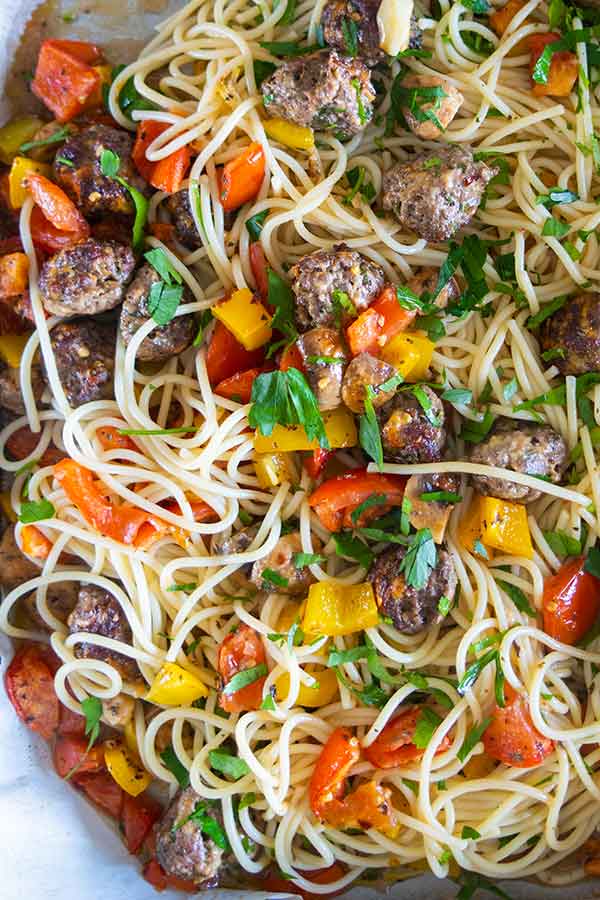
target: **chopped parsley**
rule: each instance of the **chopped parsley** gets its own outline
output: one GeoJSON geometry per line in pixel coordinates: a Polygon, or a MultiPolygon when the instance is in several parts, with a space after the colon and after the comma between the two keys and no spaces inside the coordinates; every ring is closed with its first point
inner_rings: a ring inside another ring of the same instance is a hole
{"type": "Polygon", "coordinates": [[[53,518],[56,512],[55,508],[51,502],[43,498],[41,501],[26,501],[22,502],[18,520],[24,524],[28,524],[53,518]]]}
{"type": "Polygon", "coordinates": [[[275,425],[303,426],[309,440],[316,439],[323,450],[330,448],[321,414],[314,395],[309,386],[304,375],[293,367],[284,372],[280,371],[264,373],[255,378],[252,388],[251,403],[248,419],[250,426],[258,429],[261,434],[268,436],[272,434],[275,425]]]}

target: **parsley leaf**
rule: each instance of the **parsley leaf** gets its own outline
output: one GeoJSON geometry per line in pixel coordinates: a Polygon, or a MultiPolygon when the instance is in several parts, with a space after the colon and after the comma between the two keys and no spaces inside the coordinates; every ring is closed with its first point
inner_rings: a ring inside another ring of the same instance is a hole
{"type": "Polygon", "coordinates": [[[163,281],[152,283],[148,297],[147,304],[148,311],[156,323],[161,326],[167,325],[173,319],[182,299],[183,293],[183,286],[167,284],[163,281]]]}
{"type": "Polygon", "coordinates": [[[373,560],[374,554],[362,541],[346,532],[332,534],[336,548],[336,553],[341,556],[356,560],[363,568],[368,568],[373,560]]]}
{"type": "Polygon", "coordinates": [[[272,569],[267,568],[262,571],[261,576],[262,581],[280,587],[287,587],[289,583],[288,579],[280,575],[272,569]]]}
{"type": "Polygon", "coordinates": [[[457,754],[460,761],[464,763],[470,753],[479,742],[483,734],[487,729],[491,723],[491,716],[482,721],[479,725],[474,727],[468,732],[462,745],[457,754]]]}
{"type": "Polygon", "coordinates": [[[284,372],[278,371],[261,374],[253,381],[251,400],[252,404],[249,413],[248,420],[251,427],[257,428],[261,434],[270,436],[276,424],[291,426],[302,425],[309,440],[316,439],[322,449],[329,449],[329,442],[326,435],[323,420],[315,398],[303,374],[293,367],[284,372]]]}
{"type": "Polygon", "coordinates": [[[535,200],[536,204],[541,205],[548,209],[552,209],[555,205],[575,202],[580,199],[578,194],[569,190],[556,187],[549,189],[549,193],[542,195],[538,195],[535,200]]]}
{"type": "Polygon", "coordinates": [[[180,761],[171,744],[160,754],[160,757],[166,767],[175,777],[181,788],[184,789],[189,785],[189,772],[180,761]]]}
{"type": "Polygon", "coordinates": [[[536,618],[537,614],[535,610],[530,605],[524,592],[519,588],[503,580],[495,579],[498,585],[510,598],[518,610],[525,613],[531,617],[536,618]]]}
{"type": "Polygon", "coordinates": [[[245,761],[225,751],[219,750],[211,750],[208,755],[211,767],[214,770],[229,776],[235,780],[237,780],[245,775],[250,771],[249,767],[245,761]]]}
{"type": "Polygon", "coordinates": [[[245,225],[250,236],[251,240],[255,242],[259,240],[264,222],[270,211],[269,209],[265,209],[246,220],[245,225]]]}
{"type": "Polygon", "coordinates": [[[20,153],[26,153],[31,150],[57,143],[63,143],[72,134],[72,129],[67,126],[62,126],[46,138],[41,140],[27,142],[20,145],[19,150],[20,153]]]}
{"type": "Polygon", "coordinates": [[[383,451],[381,437],[378,423],[373,404],[374,391],[371,385],[366,385],[364,401],[365,414],[360,417],[359,432],[359,437],[360,445],[363,449],[377,465],[378,469],[381,471],[383,467],[383,451]]]}
{"type": "Polygon", "coordinates": [[[239,812],[255,803],[257,799],[257,795],[253,792],[248,792],[243,795],[240,799],[238,807],[239,812]]]}
{"type": "Polygon", "coordinates": [[[539,312],[533,316],[530,316],[526,323],[526,327],[530,330],[536,330],[543,322],[566,304],[567,300],[567,295],[562,295],[555,298],[543,306],[539,312]]]}
{"type": "Polygon", "coordinates": [[[442,719],[435,711],[428,707],[424,707],[420,712],[417,721],[413,737],[413,742],[418,749],[425,749],[428,745],[435,731],[442,721],[442,719]]]}
{"type": "Polygon", "coordinates": [[[552,236],[560,239],[566,235],[569,231],[571,226],[569,224],[557,219],[553,217],[548,217],[544,222],[541,232],[542,236],[552,236]]]}
{"type": "Polygon", "coordinates": [[[26,501],[22,502],[19,517],[19,521],[26,524],[53,518],[56,512],[55,508],[51,502],[43,498],[41,501],[26,501]]]}
{"type": "Polygon", "coordinates": [[[437,562],[437,550],[430,529],[426,528],[418,531],[413,537],[406,553],[400,564],[399,571],[404,573],[404,577],[407,585],[419,589],[426,585],[437,562]]]}
{"type": "Polygon", "coordinates": [[[294,554],[293,557],[294,564],[298,569],[309,565],[318,564],[325,561],[327,559],[320,554],[299,552],[294,554]]]}
{"type": "Polygon", "coordinates": [[[105,147],[100,154],[100,163],[101,173],[107,177],[112,177],[128,191],[134,204],[135,214],[132,237],[134,250],[138,248],[142,245],[144,229],[147,219],[149,203],[142,193],[135,188],[129,185],[118,173],[120,166],[120,159],[118,155],[105,147]]]}
{"type": "Polygon", "coordinates": [[[266,664],[262,663],[253,667],[240,671],[223,687],[222,692],[227,696],[231,695],[253,683],[263,677],[267,676],[268,672],[266,664]]]}

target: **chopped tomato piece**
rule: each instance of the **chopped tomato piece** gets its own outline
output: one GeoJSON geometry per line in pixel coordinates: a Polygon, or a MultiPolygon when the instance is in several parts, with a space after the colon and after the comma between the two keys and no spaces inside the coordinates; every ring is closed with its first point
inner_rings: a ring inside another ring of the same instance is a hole
{"type": "Polygon", "coordinates": [[[569,645],[574,645],[588,632],[600,614],[600,580],[584,570],[585,557],[578,557],[565,562],[556,574],[545,579],[542,606],[544,631],[551,637],[569,645]]]}
{"type": "Polygon", "coordinates": [[[96,435],[104,450],[112,450],[116,449],[125,450],[137,450],[139,449],[129,436],[120,434],[120,429],[114,426],[102,426],[96,430],[96,435]]]}
{"type": "Polygon", "coordinates": [[[192,882],[170,876],[166,874],[156,859],[151,859],[144,868],[142,873],[144,878],[158,891],[163,891],[168,888],[194,894],[198,893],[198,885],[192,882]]]}
{"type": "Polygon", "coordinates": [[[107,772],[75,774],[73,779],[76,786],[82,790],[88,798],[110,816],[116,820],[120,818],[124,797],[124,791],[107,772]]]}
{"type": "Polygon", "coordinates": [[[147,230],[151,234],[165,244],[168,245],[174,241],[175,235],[175,227],[170,223],[155,222],[148,225],[147,230]]]}
{"type": "Polygon", "coordinates": [[[28,288],[29,276],[29,264],[27,255],[25,253],[17,252],[0,256],[0,299],[8,299],[16,296],[22,293],[28,288]]]}
{"type": "Polygon", "coordinates": [[[53,757],[55,769],[60,777],[64,778],[72,772],[72,776],[76,781],[82,774],[100,772],[105,768],[104,757],[104,749],[102,745],[95,745],[88,750],[88,738],[66,735],[58,735],[53,752],[53,757]]]}
{"type": "Polygon", "coordinates": [[[505,5],[491,13],[489,17],[489,23],[497,35],[503,35],[508,26],[516,14],[522,9],[525,4],[525,0],[509,0],[505,5]]]}
{"type": "Polygon", "coordinates": [[[50,739],[58,727],[59,719],[59,702],[55,692],[53,675],[39,648],[35,645],[29,645],[16,653],[5,674],[5,686],[8,697],[18,716],[31,730],[36,732],[46,739],[50,739]]]}
{"type": "Polygon", "coordinates": [[[303,465],[310,477],[316,480],[322,473],[331,458],[335,455],[335,451],[329,450],[324,450],[319,448],[315,450],[303,459],[303,465]]]}
{"type": "Polygon", "coordinates": [[[225,379],[214,387],[214,393],[227,398],[233,399],[241,403],[249,403],[251,399],[252,386],[256,377],[266,371],[266,367],[259,367],[244,371],[225,379]]]}
{"type": "Polygon", "coordinates": [[[127,848],[129,852],[135,855],[139,852],[155,823],[161,817],[162,809],[159,803],[145,792],[135,797],[126,793],[124,794],[121,818],[121,822],[127,848]]]}
{"type": "Polygon", "coordinates": [[[191,153],[189,147],[185,146],[175,151],[164,158],[154,162],[147,159],[146,153],[148,148],[158,136],[171,126],[167,123],[163,123],[150,120],[139,123],[136,139],[132,154],[133,160],[140,174],[155,188],[170,193],[178,192],[187,174],[191,160],[191,153]]]}
{"type": "Polygon", "coordinates": [[[261,243],[259,241],[255,241],[250,244],[249,251],[250,264],[256,284],[257,290],[263,300],[268,299],[268,273],[266,259],[261,243]]]}
{"type": "Polygon", "coordinates": [[[304,362],[300,351],[296,343],[293,343],[284,350],[281,356],[279,364],[279,369],[282,371],[286,371],[290,368],[294,368],[303,373],[305,372],[304,362]]]}
{"type": "Polygon", "coordinates": [[[265,172],[265,156],[260,143],[253,142],[240,154],[236,158],[225,164],[221,177],[220,201],[225,210],[233,210],[237,209],[257,195],[262,184],[265,172]]]}
{"type": "Polygon", "coordinates": [[[358,761],[360,757],[360,746],[358,740],[349,729],[340,727],[333,731],[323,748],[317,760],[309,786],[309,800],[312,811],[318,818],[323,819],[326,807],[334,800],[339,800],[343,796],[346,778],[352,768],[358,761]]]}
{"type": "Polygon", "coordinates": [[[532,77],[532,93],[536,96],[550,96],[559,97],[568,96],[573,89],[579,73],[579,64],[577,55],[569,51],[557,51],[552,55],[546,83],[541,83],[533,80],[533,73],[537,62],[547,45],[560,40],[561,36],[557,33],[531,34],[528,39],[531,54],[530,63],[530,73],[532,77]]]}
{"type": "Polygon", "coordinates": [[[491,758],[517,768],[526,768],[541,764],[554,750],[554,742],[538,732],[531,720],[527,699],[508,686],[505,689],[505,707],[496,706],[492,715],[492,721],[482,736],[486,754],[491,758]]]}
{"type": "Polygon", "coordinates": [[[26,177],[26,184],[33,197],[34,201],[50,224],[60,231],[67,232],[81,239],[86,238],[90,232],[89,226],[75,205],[60,187],[40,174],[32,173],[26,177]]]}
{"type": "Polygon", "coordinates": [[[41,46],[34,78],[31,84],[32,91],[53,113],[59,122],[67,122],[82,112],[89,100],[99,88],[102,76],[92,66],[92,62],[98,62],[101,57],[97,48],[93,45],[75,41],[65,41],[45,40],[41,46]]]}
{"type": "MultiPolygon", "coordinates": [[[[417,747],[413,742],[415,732],[421,711],[417,706],[392,719],[385,727],[373,743],[364,749],[364,755],[376,768],[385,769],[398,767],[422,758],[424,750],[417,747]]],[[[437,754],[447,750],[451,742],[448,736],[445,736],[438,749],[437,754]]]]}
{"type": "Polygon", "coordinates": [[[404,309],[398,301],[393,285],[387,285],[374,303],[351,323],[346,332],[349,347],[353,356],[366,351],[376,356],[385,344],[389,342],[396,334],[407,329],[416,317],[416,311],[404,309]]]}
{"type": "Polygon", "coordinates": [[[373,781],[361,785],[341,800],[335,799],[324,808],[323,815],[324,821],[336,828],[344,830],[351,828],[366,830],[372,828],[379,830],[391,837],[397,834],[399,825],[396,814],[391,803],[391,790],[373,781]]]}
{"type": "MultiPolygon", "coordinates": [[[[259,635],[246,624],[241,624],[235,632],[228,634],[219,647],[217,665],[223,688],[239,673],[266,663],[265,651],[259,635]]],[[[219,706],[227,712],[240,712],[258,709],[262,700],[262,691],[266,676],[262,676],[232,694],[225,694],[222,689],[219,695],[219,706]]]]}
{"type": "Polygon", "coordinates": [[[246,350],[227,328],[221,322],[217,321],[208,346],[206,357],[206,364],[209,381],[213,386],[238,373],[253,368],[261,366],[264,362],[265,354],[262,347],[252,351],[246,350]]]}
{"type": "MultiPolygon", "coordinates": [[[[265,876],[259,875],[254,886],[259,890],[270,893],[289,893],[298,895],[307,900],[323,900],[323,896],[328,898],[338,896],[346,891],[346,887],[334,892],[329,892],[325,895],[321,893],[317,894],[296,885],[290,880],[279,876],[276,871],[270,869],[265,876]]],[[[346,873],[340,864],[336,862],[332,866],[322,869],[303,871],[302,875],[308,880],[317,884],[326,885],[331,884],[341,879],[346,873]]]]}
{"type": "Polygon", "coordinates": [[[60,702],[60,719],[58,729],[58,735],[83,738],[85,734],[85,718],[80,714],[73,711],[68,707],[60,702]]]}
{"type": "Polygon", "coordinates": [[[379,505],[375,505],[365,512],[370,516],[381,517],[389,507],[401,505],[407,478],[399,476],[375,473],[370,473],[365,469],[359,469],[327,480],[316,489],[309,498],[309,505],[314,509],[322,524],[331,531],[339,531],[343,526],[352,527],[356,524],[351,521],[351,513],[362,503],[373,495],[383,495],[386,501],[379,505]]]}

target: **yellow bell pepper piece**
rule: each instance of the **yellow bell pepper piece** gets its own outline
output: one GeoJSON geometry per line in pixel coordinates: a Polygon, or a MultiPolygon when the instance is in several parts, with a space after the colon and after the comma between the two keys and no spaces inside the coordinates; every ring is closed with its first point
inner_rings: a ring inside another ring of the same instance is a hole
{"type": "Polygon", "coordinates": [[[509,555],[523,556],[529,559],[533,559],[533,547],[531,539],[525,506],[521,504],[508,502],[494,497],[484,496],[481,500],[481,533],[483,542],[488,545],[509,555]]]}
{"type": "Polygon", "coordinates": [[[23,183],[26,176],[32,173],[40,174],[46,177],[50,177],[51,173],[51,167],[49,164],[35,161],[23,156],[15,156],[13,160],[9,174],[9,197],[11,205],[14,209],[20,209],[23,205],[28,196],[27,190],[23,183]]]}
{"type": "MultiPolygon", "coordinates": [[[[303,426],[286,426],[276,425],[271,435],[267,436],[256,432],[254,442],[255,451],[260,454],[278,452],[289,452],[303,450],[314,450],[319,448],[318,440],[309,440],[303,426]]],[[[340,406],[333,410],[324,412],[322,416],[326,433],[331,449],[356,446],[358,441],[355,419],[347,408],[340,406]]]]}
{"type": "Polygon", "coordinates": [[[23,351],[29,339],[30,335],[12,335],[0,335],[0,358],[11,368],[19,368],[23,351]]]}
{"type": "Polygon", "coordinates": [[[416,331],[414,332],[403,332],[394,337],[382,350],[381,355],[384,360],[394,366],[405,379],[414,382],[425,380],[430,365],[435,345],[424,332],[416,331]]]}
{"type": "Polygon", "coordinates": [[[263,126],[267,136],[284,145],[295,149],[308,150],[314,147],[314,134],[311,128],[299,126],[281,118],[272,118],[264,121],[263,126]]]}
{"type": "Polygon", "coordinates": [[[12,506],[10,492],[7,491],[0,493],[0,507],[4,515],[9,521],[13,523],[17,521],[17,517],[12,506]]]}
{"type": "Polygon", "coordinates": [[[233,292],[230,298],[218,304],[212,308],[213,316],[223,323],[226,327],[243,346],[247,350],[253,350],[262,346],[270,339],[272,332],[271,325],[271,317],[266,309],[258,300],[254,299],[252,292],[245,288],[233,292]]]}
{"type": "Polygon", "coordinates": [[[328,581],[323,581],[312,585],[309,590],[303,625],[304,633],[332,636],[348,635],[367,628],[374,627],[378,622],[378,611],[372,586],[367,582],[354,585],[346,585],[328,581]]]}
{"type": "MultiPolygon", "coordinates": [[[[332,702],[339,693],[338,679],[334,670],[318,666],[314,664],[306,666],[305,671],[314,677],[318,683],[316,686],[308,686],[301,682],[296,704],[303,707],[323,707],[332,702]]],[[[288,673],[283,673],[276,681],[277,699],[281,700],[286,698],[289,692],[290,684],[290,678],[288,673]]]]}
{"type": "Polygon", "coordinates": [[[127,747],[120,744],[106,746],[104,755],[107,768],[114,781],[128,794],[135,797],[144,791],[152,783],[152,776],[143,767],[127,747]]]}
{"type": "Polygon", "coordinates": [[[148,701],[168,706],[187,706],[197,699],[208,696],[208,690],[205,684],[194,674],[174,663],[167,662],[163,665],[156,675],[146,698],[148,701]]]}
{"type": "Polygon", "coordinates": [[[84,109],[93,109],[103,104],[103,87],[111,85],[112,75],[112,66],[103,64],[101,65],[93,66],[94,71],[100,76],[100,80],[95,89],[88,99],[85,105],[84,109]]]}
{"type": "Polygon", "coordinates": [[[18,153],[21,145],[31,140],[42,125],[42,121],[36,117],[28,116],[11,121],[0,129],[0,162],[10,166],[14,158],[18,153]]]}
{"type": "Polygon", "coordinates": [[[303,612],[304,604],[300,604],[291,602],[284,606],[278,617],[275,630],[279,633],[287,632],[295,622],[299,621],[303,612]]]}
{"type": "Polygon", "coordinates": [[[469,507],[461,517],[458,528],[458,532],[459,538],[464,547],[471,553],[483,559],[491,559],[493,554],[491,548],[485,545],[482,539],[481,526],[481,495],[475,494],[469,507]]]}
{"type": "Polygon", "coordinates": [[[286,454],[282,453],[274,453],[270,454],[258,454],[255,459],[254,463],[256,475],[261,488],[266,489],[275,487],[286,481],[293,481],[295,477],[292,465],[286,454]]]}
{"type": "Polygon", "coordinates": [[[139,747],[137,739],[136,725],[134,715],[125,725],[123,731],[123,735],[127,748],[137,757],[139,757],[139,747]]]}

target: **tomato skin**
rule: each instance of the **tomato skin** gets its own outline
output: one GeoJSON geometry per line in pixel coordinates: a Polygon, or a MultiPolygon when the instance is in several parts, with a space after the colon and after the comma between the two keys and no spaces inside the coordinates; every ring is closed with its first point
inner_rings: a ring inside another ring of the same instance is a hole
{"type": "Polygon", "coordinates": [[[303,373],[305,372],[304,362],[299,349],[296,343],[293,343],[286,348],[282,354],[279,363],[279,369],[284,372],[291,368],[294,368],[303,373]]]}
{"type": "Polygon", "coordinates": [[[214,388],[215,393],[227,398],[237,400],[241,403],[250,403],[253,384],[256,377],[266,371],[266,367],[256,367],[236,374],[218,383],[214,388]]]}
{"type": "MultiPolygon", "coordinates": [[[[385,494],[386,504],[372,507],[368,512],[374,517],[382,516],[388,507],[402,504],[406,477],[375,473],[370,473],[365,469],[357,469],[340,476],[329,479],[319,486],[309,498],[309,504],[315,511],[324,527],[333,532],[339,531],[343,526],[355,527],[350,517],[353,510],[373,494],[385,494]]],[[[360,524],[365,524],[362,519],[360,524]]]]}
{"type": "Polygon", "coordinates": [[[77,782],[82,775],[90,773],[98,773],[104,769],[104,749],[102,745],[95,745],[87,751],[88,739],[72,736],[62,735],[57,738],[53,752],[53,759],[56,772],[61,778],[65,778],[73,769],[78,768],[71,777],[77,782]]]}
{"type": "MultiPolygon", "coordinates": [[[[417,748],[413,742],[415,732],[421,711],[419,706],[402,713],[391,720],[385,727],[373,743],[364,749],[364,755],[376,768],[385,769],[399,767],[413,761],[419,760],[423,757],[424,749],[417,748]]],[[[450,738],[446,735],[441,742],[436,754],[446,751],[451,743],[450,738]]]]}
{"type": "MultiPolygon", "coordinates": [[[[279,876],[276,871],[270,870],[264,877],[259,874],[254,885],[256,889],[266,892],[296,894],[307,900],[321,900],[325,897],[335,897],[343,894],[347,888],[325,894],[317,894],[296,885],[292,882],[279,876]]],[[[305,878],[318,884],[330,884],[342,878],[346,873],[342,866],[337,862],[327,868],[306,871],[302,873],[305,878]]]]}
{"type": "Polygon", "coordinates": [[[368,352],[377,356],[385,344],[393,337],[410,326],[416,317],[416,311],[404,309],[398,302],[395,289],[392,285],[386,285],[377,299],[348,326],[346,333],[348,344],[353,356],[363,352],[368,352]]]}
{"type": "Polygon", "coordinates": [[[72,711],[70,708],[61,703],[60,706],[60,720],[58,728],[58,735],[65,736],[83,738],[85,734],[85,718],[81,715],[72,711]]]}
{"type": "Polygon", "coordinates": [[[584,570],[585,557],[578,557],[565,562],[556,574],[545,579],[542,606],[544,631],[551,637],[568,645],[574,645],[590,630],[600,613],[600,580],[584,570]]]}
{"type": "Polygon", "coordinates": [[[334,730],[324,746],[317,760],[309,786],[309,800],[312,811],[319,819],[323,819],[326,807],[333,799],[340,799],[344,792],[345,780],[350,770],[360,758],[360,746],[358,740],[349,729],[340,727],[334,730]]]}
{"type": "Polygon", "coordinates": [[[554,750],[554,742],[540,734],[532,723],[526,698],[515,691],[508,685],[505,690],[505,707],[495,707],[490,724],[484,733],[482,738],[487,755],[507,765],[519,768],[527,768],[541,764],[554,750]]]}
{"type": "Polygon", "coordinates": [[[265,354],[263,347],[253,351],[247,351],[221,322],[217,321],[206,354],[206,365],[209,382],[213,386],[238,373],[253,368],[261,366],[264,362],[265,354]]]}
{"type": "Polygon", "coordinates": [[[146,865],[143,870],[142,874],[145,880],[149,882],[156,890],[162,892],[168,888],[194,894],[198,893],[198,886],[192,882],[172,877],[166,874],[156,859],[152,858],[146,865]]]}
{"type": "Polygon", "coordinates": [[[5,674],[5,686],[8,697],[19,718],[31,729],[47,740],[51,738],[58,728],[59,720],[59,702],[55,692],[53,675],[39,648],[35,645],[29,645],[16,653],[5,674]]]}
{"type": "MultiPolygon", "coordinates": [[[[241,624],[236,631],[227,635],[219,647],[217,668],[223,684],[226,685],[234,676],[240,672],[265,663],[266,659],[264,648],[261,640],[258,634],[246,624],[241,624]]],[[[261,677],[235,693],[225,696],[221,691],[219,697],[219,707],[228,712],[240,712],[258,709],[262,701],[262,693],[265,677],[261,677]]]]}
{"type": "Polygon", "coordinates": [[[31,215],[30,224],[32,240],[36,249],[51,254],[55,253],[63,249],[71,246],[81,240],[80,236],[73,232],[61,230],[55,227],[44,215],[42,211],[38,206],[34,206],[31,215]]]}
{"type": "Polygon", "coordinates": [[[76,786],[85,793],[88,798],[112,818],[118,820],[121,814],[124,796],[124,792],[107,772],[76,774],[73,779],[76,786]]]}
{"type": "Polygon", "coordinates": [[[266,260],[262,245],[259,241],[253,241],[249,247],[249,256],[251,269],[256,283],[257,290],[263,300],[268,299],[268,276],[266,260]]]}
{"type": "Polygon", "coordinates": [[[135,451],[139,449],[129,436],[120,434],[120,430],[114,426],[102,426],[96,430],[96,436],[104,450],[112,450],[116,449],[127,450],[131,450],[135,451]]]}
{"type": "Polygon", "coordinates": [[[312,479],[316,480],[322,473],[331,458],[335,455],[335,451],[329,450],[324,450],[320,448],[315,450],[303,459],[303,465],[306,470],[312,479]]]}
{"type": "Polygon", "coordinates": [[[132,855],[137,855],[156,822],[162,816],[162,807],[151,797],[146,792],[134,797],[124,792],[121,816],[121,823],[127,849],[132,855]]]}

